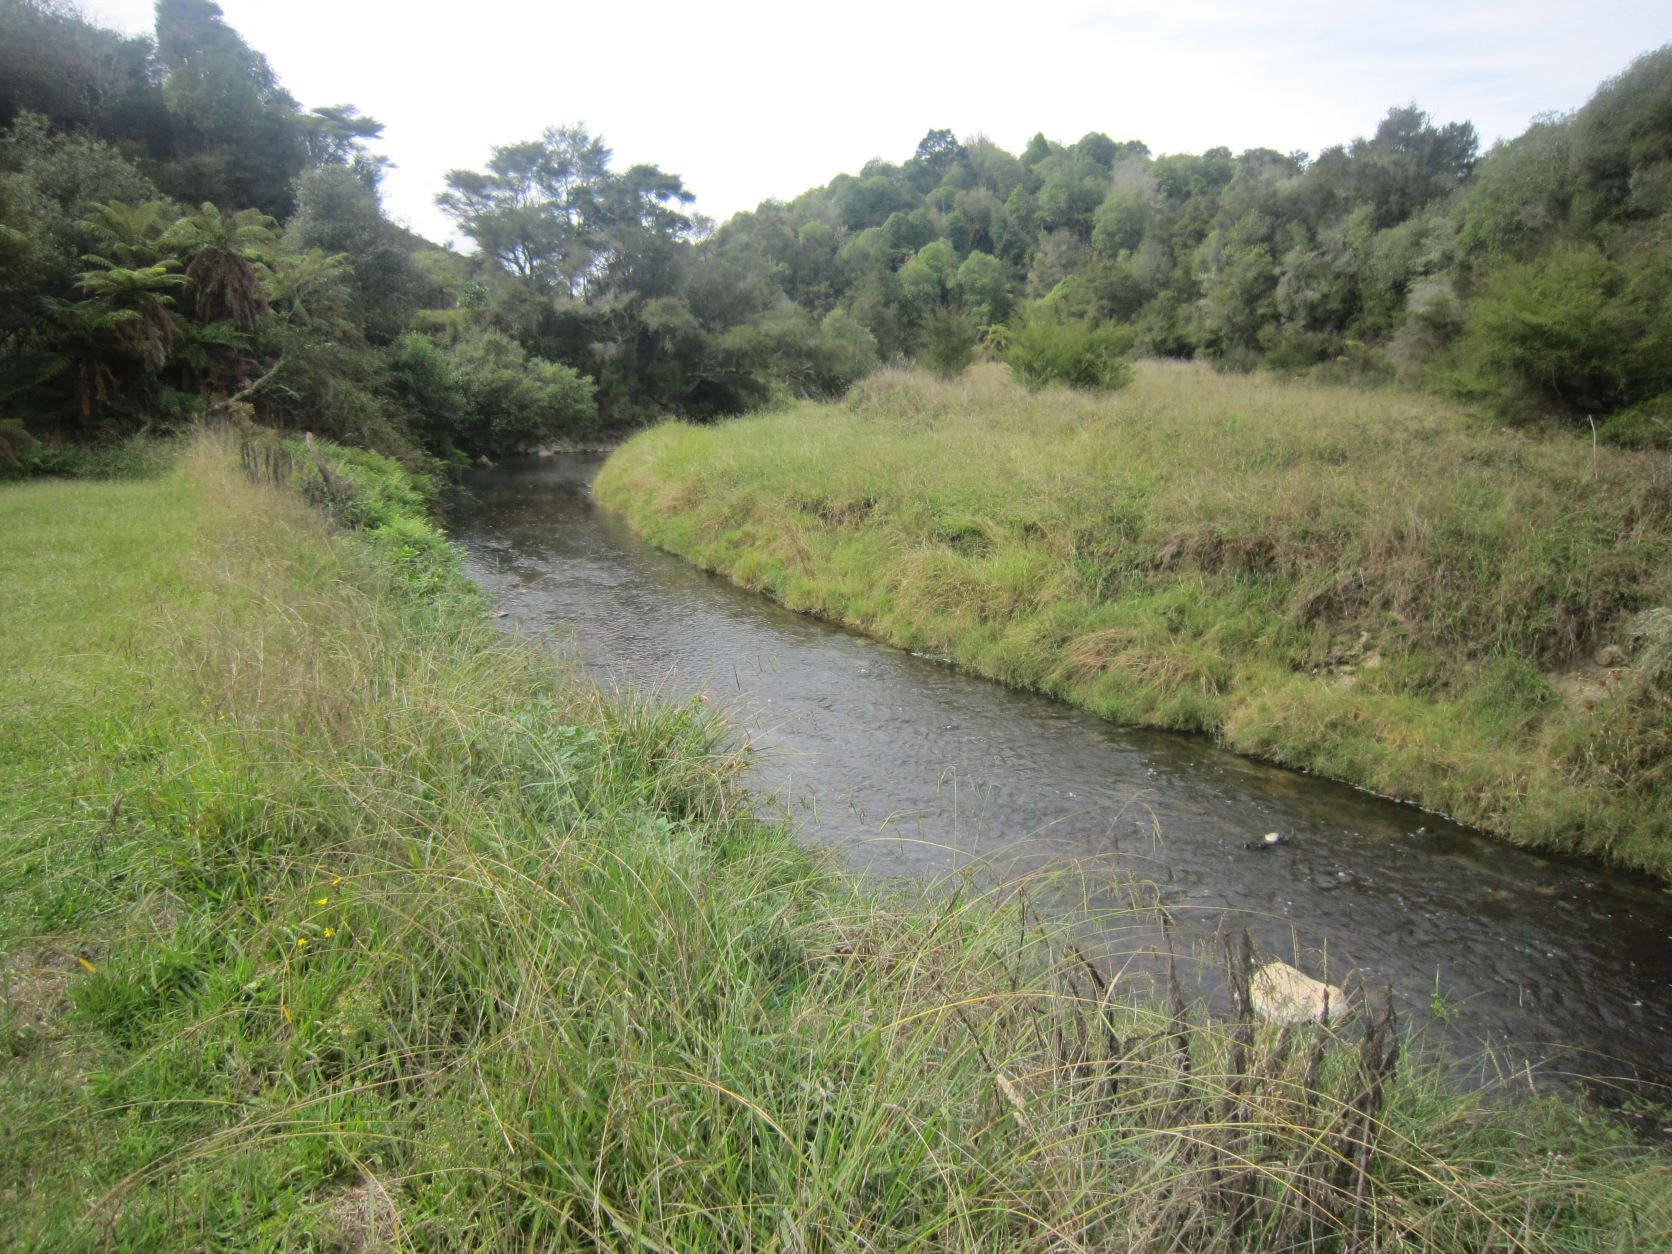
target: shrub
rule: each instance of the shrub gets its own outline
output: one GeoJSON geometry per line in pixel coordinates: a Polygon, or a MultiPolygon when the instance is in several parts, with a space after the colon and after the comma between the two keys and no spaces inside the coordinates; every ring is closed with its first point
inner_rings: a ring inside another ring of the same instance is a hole
{"type": "Polygon", "coordinates": [[[952,379],[962,374],[973,361],[979,341],[978,332],[969,319],[960,313],[946,310],[935,310],[926,321],[918,356],[919,363],[943,379],[952,379]]]}
{"type": "Polygon", "coordinates": [[[389,391],[413,434],[426,449],[439,455],[447,454],[453,447],[466,410],[466,401],[452,360],[425,335],[409,333],[399,337],[388,349],[386,362],[389,391]]]}
{"type": "Polygon", "coordinates": [[[15,472],[33,460],[40,447],[40,442],[31,435],[19,419],[0,419],[0,473],[15,472]]]}
{"type": "Polygon", "coordinates": [[[1672,392],[1668,392],[1613,415],[1598,423],[1598,434],[1602,441],[1620,447],[1644,449],[1651,448],[1672,448],[1672,392]]]}
{"type": "Polygon", "coordinates": [[[736,408],[760,408],[796,395],[833,399],[843,395],[854,382],[878,369],[877,340],[859,319],[843,309],[833,310],[816,324],[806,310],[787,302],[725,332],[718,340],[720,362],[736,408]]]}
{"type": "Polygon", "coordinates": [[[877,342],[871,333],[849,313],[839,309],[828,313],[820,324],[813,348],[813,382],[819,394],[832,397],[841,395],[856,381],[874,372],[878,366],[877,342]]]}
{"type": "Polygon", "coordinates": [[[1461,371],[1576,415],[1601,414],[1630,408],[1672,388],[1672,306],[1665,295],[1672,272],[1672,249],[1650,242],[1615,260],[1593,245],[1562,245],[1533,261],[1508,263],[1486,277],[1466,313],[1457,364],[1461,371]]]}
{"type": "Polygon", "coordinates": [[[1488,278],[1466,316],[1462,352],[1485,374],[1496,376],[1533,394],[1584,409],[1609,409],[1619,400],[1622,382],[1619,355],[1624,328],[1618,322],[1617,298],[1623,275],[1596,247],[1562,246],[1532,263],[1510,263],[1488,278]]]}
{"type": "Polygon", "coordinates": [[[598,424],[594,382],[569,367],[529,356],[517,343],[501,333],[490,331],[460,344],[451,357],[467,408],[457,433],[457,446],[471,455],[497,456],[521,451],[541,441],[561,435],[580,435],[592,432],[598,424]]]}
{"type": "Polygon", "coordinates": [[[1131,383],[1132,371],[1126,359],[1133,339],[1129,331],[1110,325],[1095,326],[1084,320],[1054,320],[1033,315],[1014,327],[1004,358],[1019,378],[1032,390],[1053,383],[1087,391],[1113,391],[1131,383]]]}

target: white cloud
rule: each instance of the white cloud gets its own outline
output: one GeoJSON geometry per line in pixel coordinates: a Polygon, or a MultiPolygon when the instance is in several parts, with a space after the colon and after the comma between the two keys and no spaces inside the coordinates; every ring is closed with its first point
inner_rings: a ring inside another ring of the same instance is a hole
{"type": "MultiPolygon", "coordinates": [[[[350,101],[387,124],[381,150],[398,164],[385,185],[390,211],[434,238],[446,238],[449,224],[431,203],[447,168],[482,165],[491,146],[532,137],[548,124],[584,121],[612,145],[621,163],[646,161],[682,175],[703,211],[719,219],[768,197],[789,198],[875,156],[903,160],[930,127],[985,133],[1015,151],[1037,130],[1066,141],[1092,130],[1146,141],[1155,151],[1197,151],[1216,145],[1315,151],[1369,131],[1389,106],[1414,101],[1441,120],[1472,119],[1487,142],[1519,133],[1536,112],[1577,108],[1600,81],[1667,37],[1664,5],[1626,0],[1580,6],[1551,0],[1358,4],[1311,0],[1252,5],[1213,0],[935,4],[854,0],[844,4],[718,3],[704,7],[653,0],[610,8],[479,0],[471,5],[308,0],[220,0],[229,22],[267,56],[289,89],[307,106],[350,101]]],[[[88,13],[132,31],[150,27],[149,0],[90,0],[88,13]]]]}

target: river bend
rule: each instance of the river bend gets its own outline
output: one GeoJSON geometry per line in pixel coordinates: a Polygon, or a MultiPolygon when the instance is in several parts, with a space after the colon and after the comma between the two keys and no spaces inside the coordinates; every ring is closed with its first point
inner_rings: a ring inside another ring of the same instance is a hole
{"type": "Polygon", "coordinates": [[[785,609],[650,547],[591,503],[588,488],[601,458],[569,455],[472,472],[455,511],[453,536],[468,552],[467,570],[520,630],[556,641],[600,680],[681,698],[700,693],[724,708],[761,757],[751,782],[793,810],[805,835],[867,874],[937,878],[975,863],[985,877],[1072,863],[1093,896],[1134,875],[1155,883],[1172,916],[1201,932],[1246,923],[1265,952],[1394,988],[1404,1015],[1458,1057],[1476,1056],[1483,1041],[1550,1070],[1672,1078],[1672,894],[1649,881],[1519,851],[1416,809],[1227,753],[1204,738],[1122,728],[1042,697],[1014,692],[785,609]],[[1275,830],[1286,839],[1274,849],[1252,852],[1246,845],[1275,830]]]}

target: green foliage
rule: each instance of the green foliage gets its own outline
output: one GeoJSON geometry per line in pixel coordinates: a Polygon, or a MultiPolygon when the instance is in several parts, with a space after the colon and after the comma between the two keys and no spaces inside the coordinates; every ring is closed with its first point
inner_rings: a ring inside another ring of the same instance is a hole
{"type": "Polygon", "coordinates": [[[1598,425],[1598,435],[1600,439],[1623,448],[1672,448],[1672,392],[1665,393],[1608,417],[1598,425]]]}
{"type": "Polygon", "coordinates": [[[69,77],[58,87],[22,72],[0,92],[0,219],[0,396],[30,439],[56,449],[72,438],[107,445],[124,433],[249,403],[261,420],[397,450],[408,439],[396,424],[368,333],[391,340],[429,292],[444,301],[445,290],[412,274],[406,255],[426,246],[384,219],[375,194],[378,163],[361,148],[381,128],[348,104],[302,113],[265,64],[204,0],[170,0],[158,6],[158,41],[124,41],[54,4],[6,6],[0,24],[25,42],[0,52],[0,62],[37,56],[69,77]],[[270,212],[286,212],[302,171],[305,211],[282,237],[270,212]],[[186,212],[160,188],[198,204],[186,212]]]}
{"type": "Polygon", "coordinates": [[[1467,310],[1458,356],[1466,369],[1535,400],[1557,403],[1568,412],[1593,415],[1622,409],[1672,388],[1672,248],[1641,258],[1635,274],[1592,245],[1562,244],[1531,261],[1507,263],[1486,276],[1467,310]]]}
{"type": "Polygon", "coordinates": [[[468,404],[452,359],[428,337],[417,333],[407,333],[395,341],[386,355],[386,367],[392,402],[421,446],[439,455],[445,455],[453,446],[456,434],[466,420],[468,404]]]}
{"type": "Polygon", "coordinates": [[[41,446],[18,418],[0,419],[0,476],[5,476],[15,472],[32,463],[41,446]]]}
{"type": "MultiPolygon", "coordinates": [[[[52,476],[97,481],[139,480],[157,478],[173,466],[178,452],[175,441],[147,433],[98,443],[34,440],[25,430],[22,461],[9,469],[0,465],[0,477],[52,476]]],[[[0,440],[9,429],[0,424],[0,440]]],[[[21,430],[21,423],[8,428],[14,432],[21,430]]]]}
{"type": "Polygon", "coordinates": [[[1573,120],[1571,160],[1576,177],[1579,214],[1591,222],[1634,217],[1658,217],[1672,205],[1666,176],[1672,159],[1672,44],[1644,54],[1617,77],[1602,85],[1591,102],[1573,120]]]}
{"type": "Polygon", "coordinates": [[[969,254],[959,266],[956,278],[957,290],[962,311],[979,326],[1000,324],[1008,320],[1013,307],[1013,293],[1010,281],[1001,262],[987,253],[976,251],[969,254]]]}
{"type": "Polygon", "coordinates": [[[766,403],[778,396],[839,397],[853,382],[877,368],[877,344],[869,329],[844,310],[834,310],[816,324],[803,308],[786,302],[727,332],[717,344],[721,375],[739,381],[733,386],[754,389],[753,404],[766,403]]]}
{"type": "Polygon", "coordinates": [[[1492,150],[1456,201],[1453,217],[1458,225],[1459,246],[1467,266],[1506,258],[1524,259],[1546,244],[1568,219],[1575,186],[1571,165],[1572,123],[1547,120],[1534,123],[1523,135],[1492,150]]]}
{"type": "Polygon", "coordinates": [[[143,36],[128,36],[92,25],[73,6],[48,0],[11,0],[0,7],[0,127],[11,126],[25,113],[40,115],[62,130],[92,133],[122,144],[160,145],[169,139],[169,126],[156,76],[151,41],[143,36]]]}
{"type": "Polygon", "coordinates": [[[1132,346],[1132,333],[1110,325],[1096,326],[1084,320],[1060,320],[1047,314],[1029,316],[1012,326],[1003,359],[1030,390],[1054,384],[1086,391],[1115,391],[1131,383],[1132,372],[1126,358],[1132,346]]]}
{"type": "Polygon", "coordinates": [[[495,457],[531,448],[544,441],[588,435],[595,427],[597,416],[593,382],[567,366],[530,357],[514,340],[490,330],[460,343],[450,354],[458,388],[464,401],[465,417],[457,433],[458,446],[468,454],[495,457]]]}
{"type": "Polygon", "coordinates": [[[962,374],[972,362],[980,342],[979,335],[973,323],[961,313],[938,309],[925,323],[918,353],[918,362],[941,378],[950,379],[962,374]]]}
{"type": "Polygon", "coordinates": [[[328,165],[309,172],[298,185],[298,210],[285,226],[284,241],[288,252],[305,253],[313,249],[328,256],[344,256],[352,261],[346,279],[344,314],[362,329],[372,344],[389,344],[399,337],[424,304],[443,299],[438,285],[424,275],[410,236],[383,216],[375,182],[348,166],[328,165]]]}
{"type": "Polygon", "coordinates": [[[1096,212],[1092,241],[1099,250],[1111,256],[1123,251],[1132,252],[1140,246],[1154,216],[1155,210],[1153,185],[1140,184],[1111,192],[1100,204],[1096,212]]]}
{"type": "Polygon", "coordinates": [[[581,127],[549,128],[538,141],[495,147],[485,171],[453,170],[447,176],[448,188],[436,201],[483,251],[521,277],[545,288],[560,285],[573,295],[590,264],[599,186],[607,179],[610,153],[604,142],[581,127]]]}
{"type": "Polygon", "coordinates": [[[299,104],[281,86],[265,58],[224,22],[221,10],[212,0],[159,0],[156,9],[156,59],[162,74],[162,98],[171,123],[169,145],[149,162],[159,186],[176,198],[191,204],[215,202],[283,219],[294,209],[294,180],[307,168],[309,124],[303,120],[299,104]]]}
{"type": "MultiPolygon", "coordinates": [[[[672,415],[704,421],[795,396],[835,396],[879,362],[913,359],[960,314],[993,342],[1008,321],[1116,326],[1136,351],[1328,378],[1426,380],[1515,414],[1546,413],[1638,444],[1653,434],[1640,409],[1668,391],[1665,212],[1672,203],[1672,57],[1665,48],[1641,57],[1573,117],[1546,119],[1481,158],[1471,124],[1436,121],[1412,104],[1389,110],[1371,133],[1316,155],[1224,148],[1154,157],[1143,143],[1092,132],[1067,145],[1037,134],[1018,158],[985,139],[934,128],[900,164],[878,159],[785,202],[770,201],[712,230],[689,217],[683,180],[649,163],[618,170],[604,141],[581,125],[550,126],[530,141],[492,146],[482,168],[451,170],[437,200],[478,247],[469,255],[433,248],[386,218],[378,196],[384,162],[366,149],[382,127],[348,103],[303,109],[209,0],[160,3],[155,44],[102,31],[59,4],[30,0],[1,12],[0,109],[0,394],[35,436],[98,438],[248,400],[261,421],[393,449],[412,439],[447,454],[514,446],[539,422],[471,414],[466,393],[394,344],[419,331],[450,354],[490,333],[510,338],[530,363],[550,363],[592,380],[592,418],[565,401],[557,429],[622,428],[672,415]]],[[[1088,381],[1101,371],[1022,330],[1021,357],[1088,381]]]]}
{"type": "Polygon", "coordinates": [[[275,221],[258,210],[248,209],[225,215],[214,205],[206,202],[197,211],[184,215],[164,234],[162,242],[186,258],[185,276],[188,296],[194,301],[199,320],[206,323],[225,321],[244,331],[252,330],[268,306],[262,261],[276,246],[275,221]]]}
{"type": "Polygon", "coordinates": [[[829,397],[841,396],[852,384],[873,372],[878,366],[877,342],[869,331],[849,313],[836,308],[822,319],[814,345],[813,394],[829,397]]]}
{"type": "MultiPolygon", "coordinates": [[[[918,353],[934,311],[955,307],[984,328],[1014,317],[1015,294],[1023,292],[1057,322],[1125,325],[1142,352],[1207,357],[1234,371],[1270,366],[1334,381],[1433,378],[1515,409],[1531,394],[1548,410],[1614,412],[1659,395],[1659,294],[1666,286],[1653,219],[1672,189],[1665,110],[1669,58],[1658,52],[1643,58],[1572,119],[1544,121],[1481,160],[1471,124],[1435,121],[1413,105],[1391,109],[1371,134],[1309,158],[1262,149],[1153,157],[1143,145],[1092,132],[1070,147],[1036,135],[1020,160],[980,139],[957,145],[933,131],[918,154],[899,167],[878,160],[788,204],[767,206],[722,228],[716,241],[732,264],[751,266],[749,286],[770,286],[815,314],[843,307],[872,331],[883,357],[918,353]],[[1510,261],[1532,263],[1562,243],[1596,249],[1622,271],[1642,275],[1605,300],[1632,342],[1615,353],[1554,366],[1568,382],[1528,389],[1529,346],[1488,347],[1499,309],[1477,318],[1465,352],[1454,351],[1463,309],[1478,295],[1492,303],[1514,279],[1491,276],[1510,261]],[[805,264],[791,243],[807,228],[847,228],[833,266],[805,264]],[[1606,201],[1610,235],[1582,238],[1599,220],[1606,201]]],[[[1628,439],[1626,422],[1601,426],[1628,439]]]]}
{"type": "Polygon", "coordinates": [[[611,150],[582,126],[549,127],[537,141],[495,147],[485,171],[455,170],[447,174],[448,189],[436,201],[490,257],[540,290],[560,290],[575,298],[609,288],[611,279],[638,269],[649,253],[685,236],[692,224],[677,208],[693,199],[679,179],[651,166],[636,166],[618,174],[610,169],[611,150]]]}
{"type": "Polygon", "coordinates": [[[1464,184],[1475,164],[1478,141],[1474,127],[1466,122],[1434,127],[1427,115],[1413,106],[1391,109],[1370,139],[1354,141],[1350,153],[1354,163],[1350,178],[1357,194],[1370,208],[1373,227],[1380,230],[1399,224],[1464,184]]]}
{"type": "MultiPolygon", "coordinates": [[[[643,421],[681,403],[707,408],[722,404],[732,390],[707,343],[728,327],[708,327],[682,344],[661,343],[645,312],[658,301],[678,299],[694,224],[681,210],[692,198],[679,178],[648,164],[612,170],[610,150],[582,126],[549,127],[537,141],[495,147],[485,170],[449,171],[448,188],[436,200],[481,247],[495,329],[511,333],[530,354],[593,375],[600,415],[618,423],[643,421]],[[681,353],[680,370],[657,350],[672,347],[681,353]]],[[[703,302],[686,299],[687,309],[703,302]]]]}
{"type": "Polygon", "coordinates": [[[375,551],[408,591],[429,597],[446,591],[456,593],[471,587],[462,576],[462,551],[448,541],[433,519],[440,492],[434,481],[393,459],[368,450],[317,442],[310,448],[290,440],[284,446],[290,458],[292,483],[298,478],[314,486],[313,496],[327,504],[342,523],[354,529],[375,551]],[[317,452],[336,480],[329,493],[321,493],[310,469],[317,452]]]}

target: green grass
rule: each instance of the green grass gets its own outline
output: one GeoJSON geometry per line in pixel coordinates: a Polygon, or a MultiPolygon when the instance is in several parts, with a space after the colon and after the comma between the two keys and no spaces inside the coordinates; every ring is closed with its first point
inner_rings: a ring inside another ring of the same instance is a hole
{"type": "Polygon", "coordinates": [[[0,1233],[17,1248],[875,1250],[1190,1248],[1652,1249],[1672,1238],[1670,1164],[1573,1102],[1548,1097],[1511,1106],[1447,1094],[1430,1068],[1387,1064],[1387,1036],[1221,1023],[1096,971],[1071,948],[1070,929],[969,889],[862,893],[753,811],[732,783],[741,762],[700,709],[615,703],[487,624],[472,597],[415,571],[409,546],[375,534],[389,516],[345,535],[290,492],[254,483],[211,441],[158,479],[119,483],[37,482],[0,488],[0,834],[0,1233]]]}
{"type": "Polygon", "coordinates": [[[1206,731],[1237,749],[1422,803],[1520,843],[1583,852],[1672,877],[1672,705],[1666,616],[1650,612],[1672,602],[1672,470],[1663,456],[1596,449],[1588,441],[1497,430],[1432,397],[1222,376],[1188,364],[1141,363],[1134,385],[1108,398],[1021,390],[1000,367],[980,367],[953,383],[894,371],[864,382],[843,405],[807,405],[704,429],[671,423],[634,438],[605,465],[595,492],[652,542],[782,601],[1015,686],[1042,691],[1122,722],[1206,731]],[[1626,663],[1603,671],[1591,659],[1613,645],[1626,663]]]}

